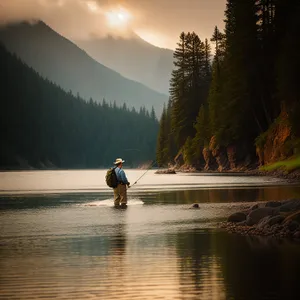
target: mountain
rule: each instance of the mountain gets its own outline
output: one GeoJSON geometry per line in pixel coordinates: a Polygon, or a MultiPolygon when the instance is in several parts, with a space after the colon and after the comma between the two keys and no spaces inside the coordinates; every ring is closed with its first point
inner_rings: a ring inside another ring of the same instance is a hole
{"type": "Polygon", "coordinates": [[[126,157],[126,161],[129,166],[136,166],[151,160],[155,157],[155,149],[158,127],[158,122],[153,113],[147,114],[143,109],[139,112],[129,110],[124,107],[110,106],[106,104],[97,104],[92,101],[85,101],[65,91],[55,84],[41,77],[36,71],[29,67],[14,55],[8,52],[0,42],[0,63],[1,67],[0,80],[1,95],[0,100],[0,138],[1,142],[0,157],[0,169],[39,168],[87,168],[108,167],[117,156],[126,157]],[[140,151],[128,151],[131,149],[137,149],[140,151]]]}
{"type": "Polygon", "coordinates": [[[99,62],[110,68],[115,70],[124,76],[133,80],[136,80],[157,91],[167,94],[169,93],[169,82],[173,66],[173,50],[159,48],[145,41],[133,33],[130,38],[115,38],[111,36],[104,38],[98,38],[87,40],[75,41],[81,48],[85,50],[88,54],[99,62]]]}
{"type": "Polygon", "coordinates": [[[92,97],[95,101],[100,102],[104,98],[109,102],[116,101],[117,104],[121,104],[126,103],[127,107],[133,106],[138,109],[143,106],[150,110],[153,105],[158,116],[161,113],[163,105],[169,99],[166,95],[150,89],[138,82],[125,78],[118,73],[92,59],[88,54],[73,43],[57,33],[44,23],[40,21],[34,24],[26,22],[6,25],[0,29],[0,39],[9,51],[15,53],[26,63],[41,74],[43,76],[56,83],[66,90],[71,90],[74,94],[79,93],[83,98],[88,99],[92,97]]]}

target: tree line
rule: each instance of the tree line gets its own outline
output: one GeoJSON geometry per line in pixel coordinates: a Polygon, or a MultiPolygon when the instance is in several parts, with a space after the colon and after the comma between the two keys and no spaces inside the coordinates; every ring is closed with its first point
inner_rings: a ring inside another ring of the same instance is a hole
{"type": "Polygon", "coordinates": [[[107,103],[104,99],[101,104],[97,104],[92,98],[87,103],[78,95],[73,95],[71,91],[67,92],[48,80],[41,77],[37,72],[30,68],[14,55],[8,52],[3,45],[0,45],[1,79],[0,123],[1,142],[0,165],[2,169],[35,168],[94,168],[110,166],[117,157],[125,158],[128,166],[134,167],[149,160],[153,160],[155,156],[155,147],[158,129],[158,123],[154,109],[150,112],[143,107],[138,110],[125,106],[119,107],[114,103],[107,103]]]}
{"type": "Polygon", "coordinates": [[[297,81],[297,74],[300,67],[299,49],[300,45],[300,3],[296,0],[227,0],[225,15],[225,29],[223,33],[216,26],[210,41],[216,50],[212,59],[211,54],[211,48],[207,40],[202,41],[196,33],[182,32],[174,56],[174,67],[170,84],[170,97],[168,105],[164,107],[161,119],[156,151],[158,164],[162,166],[170,163],[179,152],[183,153],[184,163],[203,167],[203,149],[208,148],[213,141],[220,148],[236,147],[239,154],[243,156],[248,155],[255,160],[255,145],[263,140],[264,135],[284,110],[287,114],[292,128],[292,134],[295,140],[300,137],[300,123],[298,119],[300,114],[300,94],[297,81]]]}

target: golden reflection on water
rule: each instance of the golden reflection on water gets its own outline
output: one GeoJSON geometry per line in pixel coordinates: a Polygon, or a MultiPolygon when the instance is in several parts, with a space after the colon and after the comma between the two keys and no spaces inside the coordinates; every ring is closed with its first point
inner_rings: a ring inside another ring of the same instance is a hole
{"type": "MultiPolygon", "coordinates": [[[[225,290],[219,262],[216,256],[202,253],[198,256],[194,250],[190,253],[186,253],[181,242],[177,247],[173,245],[177,238],[182,241],[186,240],[184,236],[179,237],[173,236],[165,237],[161,236],[130,238],[122,230],[111,239],[107,251],[107,255],[100,256],[94,255],[84,255],[85,252],[93,254],[93,248],[97,246],[97,242],[83,243],[86,249],[76,250],[71,255],[67,248],[72,247],[72,242],[68,241],[68,246],[56,244],[51,253],[43,251],[44,245],[23,253],[22,249],[10,249],[1,264],[1,299],[29,299],[47,297],[65,299],[184,299],[225,299],[225,290]]],[[[22,246],[26,248],[30,247],[30,243],[22,246]]]]}

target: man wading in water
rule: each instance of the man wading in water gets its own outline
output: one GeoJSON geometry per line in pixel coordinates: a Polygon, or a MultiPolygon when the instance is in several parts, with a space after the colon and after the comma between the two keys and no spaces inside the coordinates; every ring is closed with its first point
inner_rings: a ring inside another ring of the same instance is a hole
{"type": "Polygon", "coordinates": [[[118,184],[116,188],[114,188],[114,206],[117,208],[126,208],[127,206],[127,186],[129,189],[130,184],[128,181],[124,171],[122,168],[124,162],[121,158],[117,158],[114,164],[118,167],[115,168],[115,172],[117,177],[118,184]]]}

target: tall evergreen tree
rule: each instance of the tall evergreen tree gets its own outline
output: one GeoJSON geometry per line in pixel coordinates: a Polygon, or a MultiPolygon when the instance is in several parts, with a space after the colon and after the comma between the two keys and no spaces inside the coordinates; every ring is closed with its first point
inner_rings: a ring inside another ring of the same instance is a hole
{"type": "Polygon", "coordinates": [[[300,93],[298,79],[299,78],[300,62],[299,52],[300,46],[300,20],[299,16],[300,12],[300,5],[299,1],[293,0],[277,0],[276,3],[275,23],[276,29],[276,38],[278,42],[278,49],[276,74],[278,90],[278,95],[282,108],[287,111],[292,124],[293,134],[299,138],[300,138],[300,124],[299,120],[300,110],[300,93]]]}
{"type": "Polygon", "coordinates": [[[240,1],[236,0],[228,0],[225,14],[226,18],[225,21],[226,25],[225,29],[226,37],[226,52],[224,60],[224,66],[226,74],[226,80],[223,86],[222,95],[223,99],[222,103],[223,109],[221,116],[222,118],[221,122],[224,129],[220,137],[219,142],[226,146],[231,143],[235,143],[242,140],[246,141],[254,137],[258,130],[255,125],[254,120],[254,110],[256,106],[256,100],[258,96],[256,92],[257,82],[257,55],[258,50],[257,39],[257,21],[255,0],[240,1]]]}
{"type": "Polygon", "coordinates": [[[175,157],[177,152],[178,152],[178,148],[176,146],[175,140],[174,131],[172,127],[172,121],[171,117],[172,113],[172,103],[171,99],[169,99],[167,109],[166,120],[167,118],[167,127],[166,131],[168,135],[167,138],[167,154],[166,152],[167,160],[168,162],[172,162],[174,157],[175,157]]]}
{"type": "Polygon", "coordinates": [[[155,112],[153,105],[151,111],[150,116],[153,121],[156,121],[157,120],[155,112]]]}
{"type": "Polygon", "coordinates": [[[225,102],[223,93],[225,78],[226,78],[225,73],[224,62],[226,47],[225,48],[226,42],[225,35],[219,31],[216,26],[211,40],[216,43],[215,48],[215,55],[213,61],[212,68],[212,72],[211,79],[207,101],[208,105],[208,120],[209,124],[210,132],[212,136],[216,136],[218,140],[221,140],[222,133],[224,126],[221,121],[224,111],[223,111],[225,106],[223,102],[225,102]]]}
{"type": "Polygon", "coordinates": [[[220,63],[222,59],[223,57],[224,59],[225,45],[225,34],[219,31],[218,27],[216,25],[215,27],[212,38],[211,37],[210,41],[215,43],[215,58],[214,58],[216,65],[217,71],[220,72],[220,63]]]}
{"type": "Polygon", "coordinates": [[[211,53],[207,42],[206,46],[194,32],[192,33],[182,33],[180,37],[180,41],[174,55],[175,60],[174,64],[176,68],[172,74],[170,95],[171,93],[172,109],[172,128],[175,134],[175,140],[178,148],[180,149],[185,143],[188,136],[193,137],[195,133],[194,125],[201,105],[205,102],[207,95],[210,72],[208,64],[210,54],[211,53]]]}
{"type": "Polygon", "coordinates": [[[186,122],[187,124],[187,104],[188,92],[186,83],[187,81],[187,74],[186,70],[187,62],[186,51],[187,53],[186,44],[187,36],[183,31],[180,36],[180,40],[177,45],[178,45],[174,53],[174,64],[175,68],[172,72],[172,76],[170,82],[170,95],[172,103],[172,114],[171,119],[172,125],[172,129],[177,147],[180,148],[184,144],[186,136],[185,127],[186,122]]]}
{"type": "Polygon", "coordinates": [[[161,118],[160,123],[157,141],[156,154],[156,160],[159,166],[163,166],[168,162],[167,151],[167,142],[168,138],[167,125],[167,114],[165,106],[164,106],[161,118]]]}

